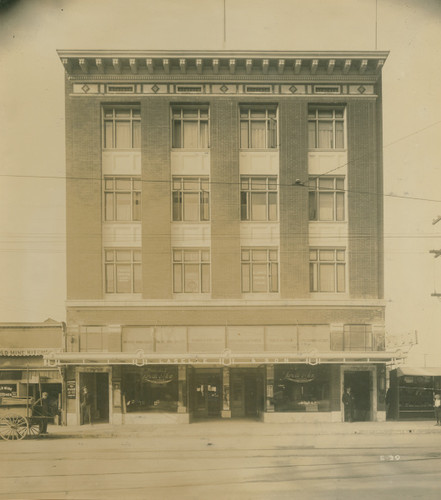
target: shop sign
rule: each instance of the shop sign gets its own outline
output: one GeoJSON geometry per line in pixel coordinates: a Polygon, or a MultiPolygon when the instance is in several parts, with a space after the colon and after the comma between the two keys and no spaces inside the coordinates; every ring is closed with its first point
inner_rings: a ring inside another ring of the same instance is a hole
{"type": "Polygon", "coordinates": [[[67,398],[70,399],[75,399],[76,397],[76,381],[74,380],[70,380],[72,381],[67,381],[66,386],[67,398]]]}
{"type": "Polygon", "coordinates": [[[175,378],[175,374],[168,370],[147,369],[144,373],[143,378],[143,382],[151,383],[157,385],[164,385],[169,383],[175,378]]]}
{"type": "Polygon", "coordinates": [[[34,348],[4,348],[0,350],[0,356],[41,356],[46,355],[53,352],[62,352],[59,350],[54,349],[34,348]]]}
{"type": "Polygon", "coordinates": [[[312,381],[315,379],[315,375],[311,369],[300,369],[290,370],[285,373],[284,378],[286,380],[297,383],[307,383],[312,381]]]}
{"type": "Polygon", "coordinates": [[[16,397],[17,395],[17,384],[3,384],[1,385],[0,386],[0,398],[3,397],[16,397]]]}

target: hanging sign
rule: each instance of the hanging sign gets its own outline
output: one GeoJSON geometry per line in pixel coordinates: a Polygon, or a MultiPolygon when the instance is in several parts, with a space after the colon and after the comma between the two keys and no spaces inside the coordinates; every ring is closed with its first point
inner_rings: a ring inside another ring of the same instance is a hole
{"type": "Polygon", "coordinates": [[[66,385],[67,397],[67,398],[71,399],[75,399],[76,397],[76,381],[74,380],[70,380],[72,381],[67,381],[66,385]]]}

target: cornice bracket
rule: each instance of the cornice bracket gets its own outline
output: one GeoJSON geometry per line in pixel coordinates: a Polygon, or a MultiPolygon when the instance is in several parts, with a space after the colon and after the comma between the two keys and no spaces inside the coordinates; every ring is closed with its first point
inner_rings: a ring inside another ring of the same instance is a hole
{"type": "Polygon", "coordinates": [[[352,60],[350,59],[346,59],[344,65],[343,70],[343,74],[348,74],[350,70],[352,62],[352,60]]]}
{"type": "Polygon", "coordinates": [[[87,59],[83,58],[80,58],[78,62],[79,62],[80,67],[83,72],[83,73],[88,74],[89,70],[88,63],[87,59]]]}
{"type": "Polygon", "coordinates": [[[121,60],[118,58],[113,58],[112,61],[113,66],[116,73],[120,74],[121,72],[122,65],[121,64],[121,60]]]}
{"type": "Polygon", "coordinates": [[[138,70],[137,61],[135,58],[130,58],[129,63],[131,70],[133,74],[137,74],[138,70]]]}

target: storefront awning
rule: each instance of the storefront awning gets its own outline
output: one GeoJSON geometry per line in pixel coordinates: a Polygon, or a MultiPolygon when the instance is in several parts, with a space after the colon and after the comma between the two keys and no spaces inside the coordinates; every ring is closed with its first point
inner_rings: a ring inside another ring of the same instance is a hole
{"type": "Polygon", "coordinates": [[[441,376],[441,367],[431,367],[427,368],[406,366],[402,366],[397,369],[397,374],[400,378],[400,376],[441,376]]]}
{"type": "Polygon", "coordinates": [[[272,353],[265,352],[253,353],[239,353],[226,350],[221,353],[174,354],[145,353],[141,350],[134,353],[107,353],[103,352],[95,353],[80,352],[72,353],[52,353],[44,356],[45,366],[78,365],[124,365],[128,364],[139,366],[164,364],[207,365],[234,366],[245,365],[304,363],[312,365],[327,363],[339,364],[350,363],[363,363],[367,364],[378,363],[395,363],[406,357],[401,351],[391,352],[382,351],[364,352],[344,352],[272,353]]]}

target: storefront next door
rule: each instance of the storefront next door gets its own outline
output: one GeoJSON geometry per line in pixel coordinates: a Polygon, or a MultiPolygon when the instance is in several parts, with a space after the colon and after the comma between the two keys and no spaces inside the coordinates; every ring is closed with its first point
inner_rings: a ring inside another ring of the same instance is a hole
{"type": "Polygon", "coordinates": [[[80,373],[80,403],[81,401],[81,393],[83,388],[86,387],[90,395],[91,403],[91,417],[93,423],[105,423],[109,422],[109,373],[80,373]]]}
{"type": "Polygon", "coordinates": [[[190,391],[191,389],[191,409],[194,418],[220,418],[221,414],[222,400],[222,374],[220,369],[209,369],[199,370],[195,369],[192,373],[190,391]]]}

